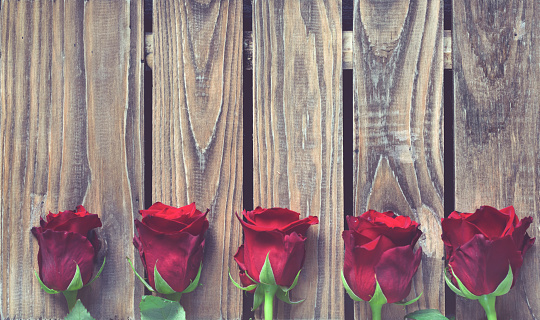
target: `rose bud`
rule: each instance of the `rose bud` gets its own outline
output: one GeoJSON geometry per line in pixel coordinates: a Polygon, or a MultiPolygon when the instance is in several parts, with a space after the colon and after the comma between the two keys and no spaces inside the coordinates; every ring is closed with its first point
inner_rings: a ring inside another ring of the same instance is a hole
{"type": "Polygon", "coordinates": [[[284,208],[275,208],[265,209],[258,207],[252,211],[243,211],[244,221],[237,215],[244,232],[244,244],[240,246],[234,257],[240,268],[240,278],[243,288],[231,278],[234,284],[243,290],[255,292],[253,311],[261,304],[264,296],[265,301],[265,318],[272,317],[272,302],[275,293],[283,301],[289,303],[296,303],[289,300],[288,293],[295,285],[304,262],[305,256],[305,244],[307,231],[310,226],[318,223],[318,217],[311,216],[299,220],[300,213],[284,208]]]}
{"type": "Polygon", "coordinates": [[[83,206],[78,206],[76,211],[66,211],[55,214],[49,212],[45,220],[40,219],[40,227],[33,227],[31,231],[38,241],[39,247],[38,255],[39,275],[40,281],[48,293],[55,293],[67,290],[75,276],[78,267],[82,284],[75,288],[70,286],[69,291],[75,291],[84,285],[89,283],[92,277],[94,266],[101,244],[94,229],[103,226],[97,214],[89,214],[83,206]]]}
{"type": "Polygon", "coordinates": [[[184,293],[191,292],[197,286],[202,266],[203,250],[205,241],[204,234],[210,225],[206,217],[208,210],[205,214],[196,209],[195,203],[179,208],[170,206],[157,202],[147,210],[141,210],[142,220],[135,220],[135,225],[139,236],[134,237],[133,242],[135,246],[139,251],[142,263],[148,274],[149,280],[149,289],[165,294],[184,293]]]}
{"type": "Polygon", "coordinates": [[[481,296],[492,295],[493,305],[495,296],[506,294],[515,283],[526,252],[533,244],[536,239],[530,238],[526,231],[532,222],[532,217],[527,217],[519,220],[512,206],[500,210],[487,206],[482,206],[473,213],[464,213],[452,212],[448,218],[442,219],[442,236],[445,246],[449,269],[447,275],[447,283],[457,294],[472,299],[477,299],[481,296]]]}
{"type": "MultiPolygon", "coordinates": [[[[350,296],[356,301],[369,301],[372,308],[373,319],[380,319],[380,310],[385,303],[394,303],[404,300],[410,292],[412,278],[419,266],[421,259],[421,247],[415,253],[413,249],[422,232],[418,229],[419,224],[405,216],[397,216],[391,212],[379,212],[370,210],[358,217],[347,216],[348,230],[343,231],[342,235],[345,245],[345,253],[342,280],[350,296]]],[[[417,298],[404,304],[409,304],[419,299],[417,298]]]]}

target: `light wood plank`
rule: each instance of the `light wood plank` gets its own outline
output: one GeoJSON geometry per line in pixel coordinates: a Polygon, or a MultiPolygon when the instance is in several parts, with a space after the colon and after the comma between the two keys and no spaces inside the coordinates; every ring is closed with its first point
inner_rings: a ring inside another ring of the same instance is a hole
{"type": "MultiPolygon", "coordinates": [[[[443,216],[443,189],[444,185],[443,160],[443,117],[442,94],[443,66],[443,1],[389,1],[355,0],[353,48],[354,54],[354,173],[355,215],[360,215],[368,209],[383,211],[391,210],[398,214],[409,216],[420,224],[425,235],[418,241],[423,250],[422,263],[413,281],[413,286],[408,300],[424,292],[419,301],[405,308],[395,305],[386,305],[383,309],[382,319],[400,319],[408,312],[418,309],[431,308],[440,309],[444,314],[443,244],[440,238],[441,231],[440,220],[443,216]]],[[[358,302],[355,306],[355,319],[369,319],[371,314],[368,303],[358,302]]]]}
{"type": "Polygon", "coordinates": [[[181,297],[188,319],[239,319],[242,311],[242,294],[229,280],[227,270],[237,270],[233,257],[241,241],[242,235],[240,225],[233,213],[242,210],[243,121],[242,108],[242,1],[196,1],[160,0],[154,1],[153,30],[154,49],[152,141],[153,145],[152,168],[153,201],[159,201],[179,207],[195,201],[200,210],[210,209],[209,215],[210,227],[206,234],[205,250],[201,280],[202,286],[195,291],[181,297]]]}
{"type": "MultiPolygon", "coordinates": [[[[528,232],[532,236],[539,237],[540,195],[537,188],[540,184],[540,147],[538,135],[540,128],[540,17],[538,13],[540,6],[537,1],[497,1],[488,3],[474,0],[455,0],[453,13],[454,55],[455,143],[456,211],[471,212],[483,204],[500,208],[513,205],[519,217],[533,216],[534,221],[528,232]]],[[[540,267],[540,253],[534,247],[526,254],[520,274],[513,289],[506,295],[497,298],[497,314],[499,319],[540,319],[540,285],[538,278],[540,267]]],[[[484,311],[477,302],[457,298],[457,319],[485,319],[484,311]]]]}
{"type": "MultiPolygon", "coordinates": [[[[344,319],[343,289],[339,272],[343,263],[343,243],[341,239],[344,218],[343,203],[342,88],[342,58],[341,1],[257,1],[253,1],[253,36],[254,104],[253,129],[254,205],[266,207],[287,207],[301,213],[301,217],[312,215],[319,216],[320,224],[309,229],[306,250],[306,261],[297,286],[291,293],[293,300],[306,299],[303,303],[291,307],[280,301],[276,303],[275,313],[279,319],[344,319]]],[[[259,310],[257,318],[263,318],[259,310]]]]}
{"type": "Polygon", "coordinates": [[[141,110],[142,8],[140,3],[121,2],[112,4],[100,2],[3,1],[2,5],[0,79],[0,173],[1,261],[2,271],[0,300],[0,318],[63,318],[68,310],[62,295],[51,296],[43,292],[33,274],[37,268],[37,243],[30,232],[30,227],[39,225],[39,217],[50,211],[73,209],[82,203],[89,211],[100,215],[103,225],[100,235],[103,242],[102,255],[107,254],[107,263],[101,277],[89,287],[80,291],[79,296],[95,318],[134,318],[136,313],[135,301],[140,301],[142,289],[136,288],[133,274],[124,257],[135,255],[131,237],[133,233],[133,214],[142,207],[143,185],[141,110]]]}

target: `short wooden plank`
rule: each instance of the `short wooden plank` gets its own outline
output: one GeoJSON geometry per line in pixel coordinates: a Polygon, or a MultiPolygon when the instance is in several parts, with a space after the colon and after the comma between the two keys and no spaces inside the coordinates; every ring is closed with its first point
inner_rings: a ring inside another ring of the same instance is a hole
{"type": "MultiPolygon", "coordinates": [[[[406,313],[417,309],[432,308],[439,309],[444,313],[445,286],[443,276],[443,244],[440,237],[441,231],[440,223],[443,216],[443,188],[444,184],[443,161],[443,116],[442,93],[443,67],[443,1],[389,1],[355,0],[353,48],[354,54],[354,173],[355,215],[359,215],[369,209],[384,211],[389,210],[401,215],[405,215],[420,223],[424,236],[418,241],[423,250],[422,262],[414,279],[409,299],[424,293],[418,302],[406,307],[391,305],[384,306],[382,319],[401,319],[406,313]]],[[[356,302],[355,307],[355,319],[369,319],[371,314],[368,303],[356,302]]]]}
{"type": "MultiPolygon", "coordinates": [[[[453,29],[454,55],[455,143],[456,211],[471,212],[483,204],[500,208],[513,205],[519,217],[533,216],[534,221],[528,231],[531,236],[539,237],[540,179],[540,148],[538,134],[540,130],[540,19],[537,2],[523,1],[504,1],[487,4],[483,1],[469,0],[454,0],[453,29]]],[[[497,314],[499,319],[538,319],[540,315],[540,284],[538,280],[540,257],[539,250],[533,248],[526,254],[520,274],[513,289],[506,295],[497,298],[497,314]]],[[[477,302],[457,298],[457,319],[485,319],[484,311],[477,302]]]]}
{"type": "Polygon", "coordinates": [[[242,210],[243,145],[242,84],[242,1],[196,1],[161,0],[154,1],[153,30],[154,48],[152,142],[152,201],[160,201],[173,206],[182,206],[195,201],[200,210],[210,209],[209,215],[210,227],[206,234],[205,250],[201,280],[203,286],[181,298],[189,319],[239,319],[242,312],[242,293],[228,279],[228,269],[237,270],[233,257],[242,239],[241,228],[234,214],[242,210]]]}
{"type": "Polygon", "coordinates": [[[1,11],[0,108],[0,219],[1,263],[0,317],[21,319],[38,318],[63,318],[68,310],[63,297],[43,293],[32,272],[38,269],[37,258],[38,246],[30,231],[48,211],[75,209],[76,205],[83,204],[89,211],[100,215],[103,225],[100,235],[107,260],[102,276],[88,288],[81,290],[79,295],[95,319],[133,318],[142,290],[135,286],[135,278],[124,257],[135,255],[132,241],[134,212],[142,207],[143,185],[141,110],[142,9],[140,3],[117,2],[113,3],[97,2],[3,1],[1,11]]]}
{"type": "MultiPolygon", "coordinates": [[[[301,213],[301,217],[312,215],[319,217],[320,225],[310,228],[306,250],[307,255],[298,285],[291,293],[293,300],[306,299],[302,304],[291,306],[277,301],[275,311],[278,319],[344,319],[343,288],[339,277],[343,262],[343,243],[341,236],[344,220],[343,203],[342,88],[342,58],[341,1],[277,1],[255,0],[253,4],[253,80],[253,145],[254,205],[266,207],[287,207],[301,213]]],[[[263,318],[259,310],[258,318],[263,318]]]]}

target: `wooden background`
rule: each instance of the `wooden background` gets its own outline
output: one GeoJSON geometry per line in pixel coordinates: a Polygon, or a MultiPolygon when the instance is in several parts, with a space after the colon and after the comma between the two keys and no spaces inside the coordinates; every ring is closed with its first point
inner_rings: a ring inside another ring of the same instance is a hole
{"type": "MultiPolygon", "coordinates": [[[[30,231],[48,211],[74,209],[79,204],[100,215],[107,263],[102,277],[79,294],[95,319],[138,319],[138,301],[144,291],[124,258],[131,257],[143,271],[131,242],[138,211],[158,200],[177,207],[195,201],[200,209],[210,208],[201,287],[181,299],[190,319],[260,319],[262,312],[250,313],[251,299],[228,281],[228,269],[236,277],[237,266],[232,257],[243,238],[234,214],[244,208],[281,206],[319,217],[321,223],[310,230],[304,272],[291,297],[307,301],[292,307],[277,301],[275,310],[278,319],[370,319],[368,304],[352,302],[344,292],[339,275],[343,261],[342,233],[345,215],[359,215],[368,209],[391,210],[417,220],[425,234],[419,241],[424,253],[409,299],[423,292],[421,300],[405,308],[392,305],[383,308],[383,319],[402,319],[405,314],[421,308],[437,308],[459,320],[484,319],[480,304],[445,294],[440,219],[454,209],[471,212],[484,203],[501,208],[513,204],[520,218],[531,214],[535,219],[528,234],[539,236],[540,178],[540,22],[538,1],[423,0],[397,1],[355,0],[274,1],[258,0],[60,1],[2,0],[0,14],[0,319],[62,319],[67,312],[63,297],[44,294],[33,275],[38,247],[30,231]],[[451,71],[443,54],[451,49],[451,71]]],[[[540,319],[540,255],[534,246],[528,253],[514,289],[496,303],[500,319],[540,319]]]]}

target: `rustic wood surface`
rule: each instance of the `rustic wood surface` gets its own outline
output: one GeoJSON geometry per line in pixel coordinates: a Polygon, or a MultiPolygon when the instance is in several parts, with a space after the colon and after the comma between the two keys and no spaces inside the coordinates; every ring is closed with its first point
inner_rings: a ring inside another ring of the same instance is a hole
{"type": "Polygon", "coordinates": [[[242,210],[243,149],[242,82],[242,1],[163,1],[154,1],[153,28],[154,36],[152,147],[152,202],[160,201],[170,205],[182,206],[195,201],[200,210],[210,209],[209,215],[210,227],[206,234],[205,250],[201,280],[203,286],[182,297],[182,304],[185,308],[188,319],[239,319],[242,312],[242,293],[228,278],[228,270],[238,270],[233,258],[242,238],[241,227],[234,214],[242,210]]]}
{"type": "MultiPolygon", "coordinates": [[[[424,235],[418,243],[423,248],[422,263],[413,281],[413,287],[408,299],[413,298],[424,292],[419,301],[407,307],[388,305],[383,307],[382,319],[400,319],[407,313],[416,309],[432,308],[439,309],[444,313],[445,286],[443,276],[443,244],[440,238],[441,231],[440,220],[443,216],[443,188],[444,184],[443,159],[443,116],[442,93],[443,67],[443,10],[442,1],[390,1],[356,0],[354,14],[353,57],[354,73],[354,214],[359,215],[369,209],[389,211],[408,216],[420,223],[424,235]]],[[[371,314],[368,303],[356,302],[355,307],[355,319],[369,319],[371,314]]]]}
{"type": "MultiPolygon", "coordinates": [[[[343,205],[342,89],[342,59],[341,0],[303,2],[299,1],[253,1],[253,148],[254,206],[272,207],[277,206],[290,208],[301,213],[301,217],[312,215],[319,217],[320,223],[308,232],[307,255],[298,285],[291,293],[292,299],[306,301],[293,307],[278,301],[274,310],[278,319],[344,319],[344,292],[339,273],[343,263],[343,244],[341,237],[344,216],[343,205]]],[[[262,318],[262,307],[256,314],[257,318],[262,318]]]]}
{"type": "Polygon", "coordinates": [[[141,2],[118,2],[2,1],[1,16],[0,103],[0,222],[0,263],[2,276],[0,290],[0,318],[24,319],[33,318],[63,318],[68,310],[62,295],[51,296],[42,291],[32,272],[37,269],[37,242],[29,231],[49,210],[55,212],[71,209],[82,203],[90,212],[99,214],[104,225],[100,233],[107,262],[101,277],[89,287],[81,290],[79,296],[96,319],[134,318],[143,288],[137,284],[125,257],[135,255],[132,241],[134,212],[142,207],[143,186],[142,182],[143,170],[141,125],[142,33],[141,2]]]}
{"type": "MultiPolygon", "coordinates": [[[[455,143],[456,211],[472,212],[481,205],[490,205],[499,208],[513,205],[519,217],[533,216],[534,221],[528,231],[531,236],[539,237],[540,197],[537,187],[540,183],[539,139],[540,117],[540,17],[537,12],[540,8],[538,1],[497,1],[455,0],[453,19],[455,111],[455,143]]],[[[538,276],[540,267],[540,256],[537,243],[527,253],[518,279],[513,289],[506,295],[497,298],[498,319],[540,319],[540,285],[538,276]]],[[[477,302],[457,298],[457,319],[485,319],[484,311],[477,302]]]]}

